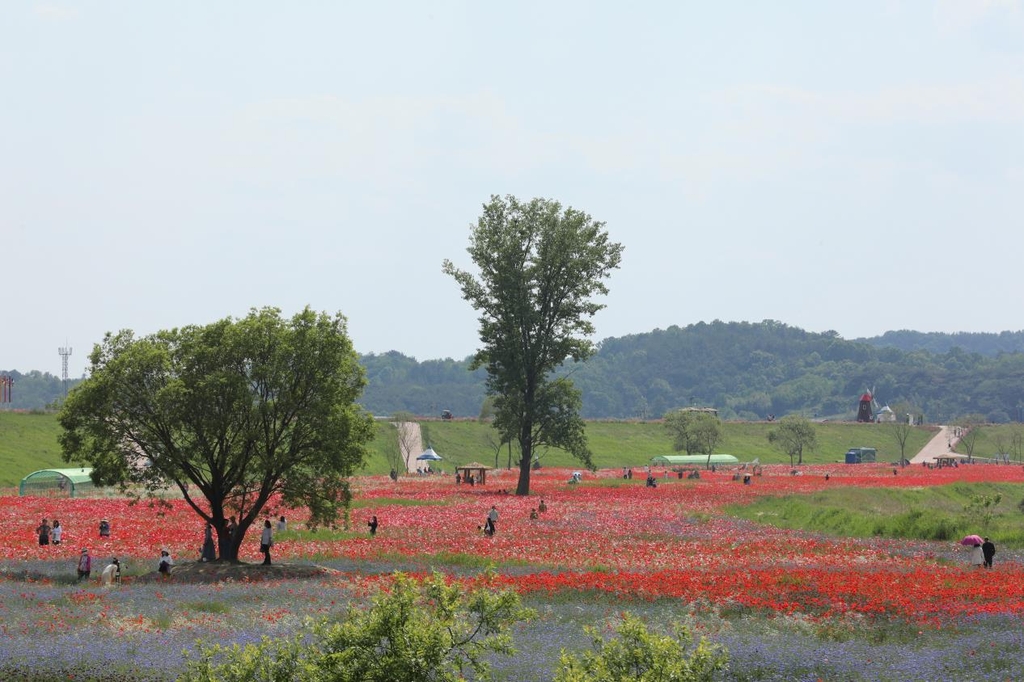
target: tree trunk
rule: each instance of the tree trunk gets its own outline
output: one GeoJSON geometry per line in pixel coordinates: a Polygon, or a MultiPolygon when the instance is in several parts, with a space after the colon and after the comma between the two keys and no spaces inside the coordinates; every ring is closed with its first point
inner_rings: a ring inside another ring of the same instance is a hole
{"type": "Polygon", "coordinates": [[[520,472],[516,492],[517,496],[529,496],[530,476],[531,455],[524,451],[520,465],[520,472]]]}
{"type": "Polygon", "coordinates": [[[517,496],[529,496],[530,479],[532,460],[532,441],[531,436],[532,428],[532,424],[528,424],[521,430],[520,439],[521,458],[520,467],[520,473],[516,493],[517,496]]]}

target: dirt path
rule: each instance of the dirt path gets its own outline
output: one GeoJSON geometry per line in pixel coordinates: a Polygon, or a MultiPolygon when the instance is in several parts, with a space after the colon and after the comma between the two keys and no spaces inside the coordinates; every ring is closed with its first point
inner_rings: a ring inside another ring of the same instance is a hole
{"type": "Polygon", "coordinates": [[[942,425],[937,433],[914,457],[910,459],[910,464],[919,464],[923,462],[932,463],[936,456],[951,452],[956,445],[958,440],[952,435],[953,431],[949,426],[942,425]]]}
{"type": "Polygon", "coordinates": [[[396,425],[399,430],[399,443],[402,450],[402,455],[405,462],[407,472],[411,473],[415,473],[416,465],[416,457],[423,452],[422,440],[420,426],[417,422],[401,422],[396,425]]]}

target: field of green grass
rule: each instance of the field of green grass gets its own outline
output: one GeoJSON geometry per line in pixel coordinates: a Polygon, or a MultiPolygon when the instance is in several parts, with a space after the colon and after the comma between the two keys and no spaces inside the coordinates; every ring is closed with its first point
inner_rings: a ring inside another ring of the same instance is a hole
{"type": "MultiPolygon", "coordinates": [[[[646,465],[652,457],[673,453],[671,436],[661,421],[591,421],[585,426],[595,465],[600,468],[637,467],[646,465]]],[[[510,458],[507,446],[499,450],[495,431],[487,424],[468,420],[448,421],[421,421],[424,448],[431,446],[445,459],[434,467],[450,472],[454,466],[477,462],[492,466],[506,467],[510,458]]],[[[847,449],[863,446],[876,448],[879,461],[898,461],[900,453],[891,425],[828,422],[816,424],[818,444],[814,451],[804,453],[804,461],[809,464],[842,462],[847,449]]],[[[734,455],[743,462],[759,458],[762,463],[789,463],[789,457],[769,444],[767,435],[777,424],[762,422],[724,422],[723,437],[715,452],[734,455]]],[[[397,447],[394,429],[385,423],[378,423],[378,453],[367,464],[367,473],[386,474],[389,469],[381,447],[397,447]]],[[[936,427],[923,426],[912,429],[906,444],[906,455],[909,459],[920,450],[936,432],[936,427]]],[[[541,465],[551,467],[576,467],[580,464],[564,451],[552,449],[540,454],[541,465]]],[[[982,448],[979,444],[975,454],[980,456],[982,448]]],[[[513,449],[512,460],[518,454],[513,449]]]]}
{"type": "Polygon", "coordinates": [[[62,460],[58,440],[59,427],[55,413],[26,413],[0,412],[0,488],[16,487],[24,476],[40,469],[68,467],[62,460]]]}
{"type": "MultiPolygon", "coordinates": [[[[14,488],[25,475],[39,469],[68,466],[61,461],[58,440],[59,426],[54,414],[0,412],[0,488],[14,488]]],[[[652,457],[672,453],[672,438],[660,421],[593,421],[587,423],[587,433],[595,465],[600,468],[637,467],[647,464],[652,457]]],[[[488,465],[508,466],[508,447],[499,449],[495,432],[488,424],[470,420],[443,421],[428,420],[421,422],[423,447],[431,446],[445,459],[434,467],[449,472],[456,466],[476,461],[488,465]]],[[[816,424],[818,444],[814,451],[803,453],[807,464],[841,462],[848,448],[861,446],[877,448],[879,461],[897,461],[900,451],[890,425],[827,422],[816,424]]],[[[762,422],[725,422],[723,426],[723,438],[715,452],[732,454],[744,462],[759,458],[762,463],[789,463],[789,457],[768,444],[767,433],[778,425],[762,422]]],[[[390,471],[386,452],[397,450],[397,435],[394,427],[384,421],[377,421],[375,440],[368,445],[369,456],[361,473],[383,475],[390,471]]],[[[1009,442],[1010,426],[992,426],[982,428],[974,454],[981,457],[996,454],[999,443],[1009,442]]],[[[576,467],[580,464],[564,451],[552,449],[538,453],[541,465],[548,467],[576,467]]],[[[911,458],[934,434],[935,426],[914,428],[907,442],[906,455],[911,458]]],[[[518,454],[513,448],[513,464],[518,454]]]]}
{"type": "Polygon", "coordinates": [[[1006,547],[1024,548],[1024,485],[992,483],[958,484],[916,489],[840,487],[808,495],[759,498],[748,504],[729,507],[725,510],[734,516],[781,527],[820,532],[843,537],[881,537],[954,542],[969,534],[991,535],[1006,547]],[[984,506],[985,499],[993,504],[984,506]]]}

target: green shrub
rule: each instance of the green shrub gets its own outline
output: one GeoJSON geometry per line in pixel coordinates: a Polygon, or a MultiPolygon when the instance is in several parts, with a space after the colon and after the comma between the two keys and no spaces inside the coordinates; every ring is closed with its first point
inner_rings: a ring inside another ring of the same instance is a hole
{"type": "Polygon", "coordinates": [[[605,640],[596,629],[588,627],[586,631],[592,639],[593,651],[585,652],[581,658],[563,650],[554,682],[703,682],[712,680],[715,672],[726,669],[728,657],[725,651],[708,643],[703,637],[693,647],[693,635],[687,627],[677,627],[674,636],[651,634],[641,619],[626,613],[615,629],[616,638],[605,640]]]}
{"type": "Polygon", "coordinates": [[[510,655],[514,653],[510,631],[513,624],[533,618],[533,611],[522,606],[519,595],[509,590],[496,592],[483,587],[466,591],[460,584],[448,584],[440,573],[421,581],[396,573],[393,585],[377,594],[370,609],[351,608],[342,621],[323,620],[310,624],[291,639],[276,641],[266,638],[258,644],[228,647],[200,645],[198,659],[188,660],[184,682],[412,682],[453,682],[464,679],[464,671],[470,671],[474,680],[491,680],[486,657],[492,654],[510,655]]]}

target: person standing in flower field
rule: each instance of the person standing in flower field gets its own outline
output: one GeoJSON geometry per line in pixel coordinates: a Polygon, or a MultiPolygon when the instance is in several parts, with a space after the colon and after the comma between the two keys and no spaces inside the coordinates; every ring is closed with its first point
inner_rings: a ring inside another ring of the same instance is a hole
{"type": "Polygon", "coordinates": [[[102,519],[99,524],[99,536],[102,538],[110,538],[111,528],[109,521],[106,519],[102,519]]]}
{"type": "Polygon", "coordinates": [[[60,545],[62,540],[62,535],[63,529],[58,519],[54,519],[53,524],[51,531],[51,536],[52,544],[56,545],[60,545]]]}
{"type": "Polygon", "coordinates": [[[91,557],[88,548],[82,548],[77,567],[78,580],[89,579],[91,572],[91,557]]]}
{"type": "Polygon", "coordinates": [[[995,544],[987,537],[985,537],[981,548],[983,556],[985,568],[991,569],[993,565],[993,560],[995,552],[995,544]]]}
{"type": "Polygon", "coordinates": [[[38,536],[38,542],[40,546],[46,546],[50,544],[51,528],[47,519],[43,517],[41,524],[37,527],[36,532],[38,536]]]}
{"type": "Polygon", "coordinates": [[[487,527],[488,535],[494,536],[496,530],[496,523],[499,517],[499,515],[495,505],[492,505],[487,517],[487,527]]]}
{"type": "Polygon", "coordinates": [[[971,566],[982,567],[984,563],[984,557],[982,545],[973,545],[971,548],[969,557],[971,566]]]}
{"type": "Polygon", "coordinates": [[[216,560],[216,547],[213,536],[213,528],[211,523],[207,522],[204,532],[204,538],[201,553],[201,560],[205,562],[211,562],[216,560]]]}
{"type": "Polygon", "coordinates": [[[264,523],[264,527],[261,534],[261,541],[260,550],[264,555],[263,565],[271,565],[271,557],[270,550],[273,544],[271,521],[267,518],[264,523]]]}
{"type": "Polygon", "coordinates": [[[373,515],[371,519],[367,523],[371,537],[375,536],[377,530],[378,524],[378,520],[376,515],[373,515]]]}

